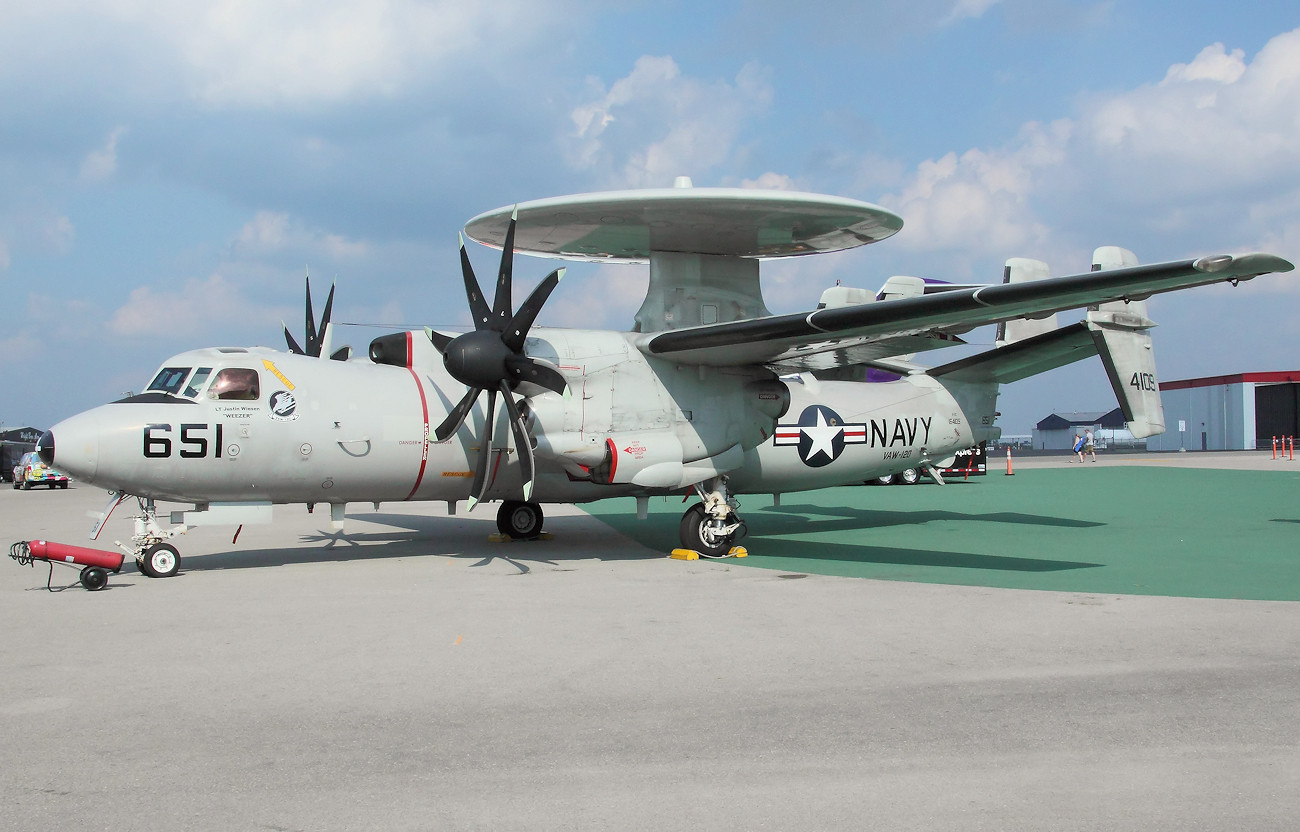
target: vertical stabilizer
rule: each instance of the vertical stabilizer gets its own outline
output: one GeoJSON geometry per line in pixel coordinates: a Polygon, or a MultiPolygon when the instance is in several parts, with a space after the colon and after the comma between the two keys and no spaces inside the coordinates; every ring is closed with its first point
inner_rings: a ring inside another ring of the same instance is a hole
{"type": "MultiPolygon", "coordinates": [[[[1011,320],[998,324],[995,341],[997,346],[1008,345],[1050,332],[1057,328],[1057,319],[1055,313],[1037,320],[1025,318],[1011,320]]],[[[1027,258],[1012,258],[1007,260],[1004,270],[1004,284],[1017,283],[1048,278],[1050,274],[1048,263],[1027,258]]]]}
{"type": "MultiPolygon", "coordinates": [[[[1102,304],[1088,311],[1086,321],[1132,435],[1137,439],[1163,433],[1165,429],[1163,409],[1160,397],[1150,331],[1156,324],[1148,318],[1145,299],[1102,304]]],[[[1139,265],[1133,252],[1118,247],[1109,246],[1096,249],[1093,258],[1093,272],[1139,265]]]]}

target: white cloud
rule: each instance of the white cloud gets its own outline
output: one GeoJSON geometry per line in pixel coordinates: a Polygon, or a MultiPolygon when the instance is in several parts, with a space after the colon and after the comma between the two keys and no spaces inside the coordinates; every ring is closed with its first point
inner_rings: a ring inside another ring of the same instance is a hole
{"type": "Polygon", "coordinates": [[[706,82],[683,75],[672,57],[641,56],[629,74],[606,88],[598,79],[589,79],[590,99],[570,112],[575,132],[568,156],[574,169],[598,172],[610,187],[668,187],[677,175],[699,176],[735,157],[738,138],[748,121],[767,110],[773,94],[764,69],[752,63],[742,68],[733,81],[706,82]]]}
{"type": "Polygon", "coordinates": [[[773,172],[765,172],[755,179],[743,179],[739,187],[748,189],[794,191],[804,190],[793,178],[787,175],[773,172]]]}
{"type": "Polygon", "coordinates": [[[1277,253],[1294,258],[1300,251],[1300,202],[1294,197],[1300,183],[1300,29],[1274,37],[1252,61],[1218,43],[1205,48],[1192,61],[1171,66],[1162,80],[1114,95],[1083,100],[1077,117],[1047,125],[1027,124],[1013,141],[998,149],[976,148],[923,161],[882,204],[902,214],[906,223],[897,244],[912,249],[937,249],[988,257],[1033,256],[1048,258],[1091,248],[1074,242],[1075,233],[1127,234],[1163,240],[1161,245],[1190,254],[1225,246],[1234,250],[1275,246],[1277,253]],[[1224,211],[1229,200],[1246,208],[1224,211]]]}
{"type": "Polygon", "coordinates": [[[1000,2],[1000,0],[957,0],[945,18],[941,21],[941,25],[947,25],[962,20],[982,17],[990,8],[1000,2]]]}
{"type": "Polygon", "coordinates": [[[1007,149],[987,151],[973,148],[959,156],[955,153],[921,163],[901,192],[882,197],[881,204],[905,217],[905,230],[897,239],[900,246],[915,249],[943,249],[972,252],[1007,252],[1040,246],[1049,229],[1035,215],[1031,201],[1039,177],[1062,163],[1072,125],[1061,120],[1050,125],[1029,124],[1023,128],[1017,144],[1007,149]]]}
{"type": "Polygon", "coordinates": [[[291,218],[288,214],[263,210],[258,212],[236,235],[232,247],[237,254],[245,256],[260,256],[279,253],[297,253],[307,257],[315,256],[336,259],[365,256],[369,250],[368,244],[363,241],[352,241],[340,235],[309,228],[302,223],[291,218]]]}
{"type": "MultiPolygon", "coordinates": [[[[5,31],[0,31],[0,76],[32,60],[62,67],[94,54],[110,80],[135,75],[135,81],[155,93],[165,89],[216,106],[267,107],[348,101],[364,96],[394,96],[417,86],[446,82],[445,72],[471,64],[485,65],[521,51],[521,46],[543,42],[550,30],[572,16],[567,3],[534,4],[520,0],[499,0],[490,4],[463,3],[456,0],[390,0],[361,4],[346,0],[219,0],[201,3],[177,3],[166,0],[116,0],[95,4],[64,0],[47,0],[41,3],[5,3],[5,31]]],[[[122,87],[139,94],[136,82],[122,87]]]]}
{"type": "Polygon", "coordinates": [[[126,132],[126,127],[118,126],[108,136],[104,146],[87,154],[82,163],[79,178],[84,182],[99,182],[109,179],[116,173],[117,165],[117,146],[120,139],[126,132]]]}
{"type": "Polygon", "coordinates": [[[205,280],[191,279],[176,291],[158,291],[146,286],[133,289],[126,304],[114,313],[107,326],[111,334],[127,337],[161,337],[192,334],[213,329],[211,325],[246,320],[253,306],[246,297],[220,274],[214,274],[205,280]]]}

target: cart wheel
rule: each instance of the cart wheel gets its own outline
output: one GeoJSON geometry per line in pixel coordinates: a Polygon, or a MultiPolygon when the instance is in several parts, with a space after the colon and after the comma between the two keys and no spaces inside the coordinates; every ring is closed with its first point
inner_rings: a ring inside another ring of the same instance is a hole
{"type": "Polygon", "coordinates": [[[169,544],[165,543],[157,543],[146,549],[142,555],[141,568],[147,576],[155,578],[171,577],[179,571],[180,558],[177,549],[169,544]]]}
{"type": "Polygon", "coordinates": [[[80,582],[84,588],[90,591],[96,591],[104,589],[108,582],[108,574],[106,570],[100,567],[93,566],[89,566],[80,571],[80,582]]]}

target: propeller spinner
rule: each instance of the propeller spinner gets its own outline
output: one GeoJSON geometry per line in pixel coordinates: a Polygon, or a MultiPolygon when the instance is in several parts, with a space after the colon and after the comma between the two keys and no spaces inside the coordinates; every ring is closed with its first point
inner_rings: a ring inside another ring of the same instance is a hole
{"type": "MultiPolygon", "coordinates": [[[[310,289],[309,274],[306,279],[306,287],[305,348],[299,345],[290,332],[288,327],[284,324],[284,334],[289,351],[295,354],[321,357],[323,349],[326,349],[335,285],[331,286],[322,315],[319,330],[316,328],[310,289]]],[[[351,353],[351,346],[345,346],[328,355],[331,360],[347,360],[351,353]]]]}
{"type": "Polygon", "coordinates": [[[567,390],[564,378],[557,370],[526,355],[522,350],[528,332],[545,302],[564,274],[564,268],[555,270],[540,282],[516,312],[511,313],[513,242],[518,212],[511,217],[504,242],[493,307],[488,307],[470,263],[462,234],[460,241],[460,258],[468,301],[474,320],[475,330],[453,338],[426,328],[426,333],[443,358],[447,373],[470,388],[435,431],[436,439],[444,441],[458,431],[482,392],[488,394],[484,434],[480,439],[469,505],[471,509],[482,500],[487,485],[497,392],[502,394],[519,457],[524,501],[530,500],[534,481],[534,462],[532,448],[523,419],[512,392],[519,383],[526,381],[562,394],[567,390]]]}

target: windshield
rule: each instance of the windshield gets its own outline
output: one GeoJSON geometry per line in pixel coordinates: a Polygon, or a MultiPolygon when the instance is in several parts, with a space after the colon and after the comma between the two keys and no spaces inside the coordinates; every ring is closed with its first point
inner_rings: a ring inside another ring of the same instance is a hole
{"type": "Polygon", "coordinates": [[[192,369],[188,367],[164,367],[157,375],[147,388],[147,391],[153,391],[177,394],[192,369]]]}
{"type": "Polygon", "coordinates": [[[146,389],[146,392],[160,392],[192,399],[197,399],[212,371],[211,367],[201,367],[194,371],[191,377],[191,367],[164,367],[156,376],[146,389]]]}

